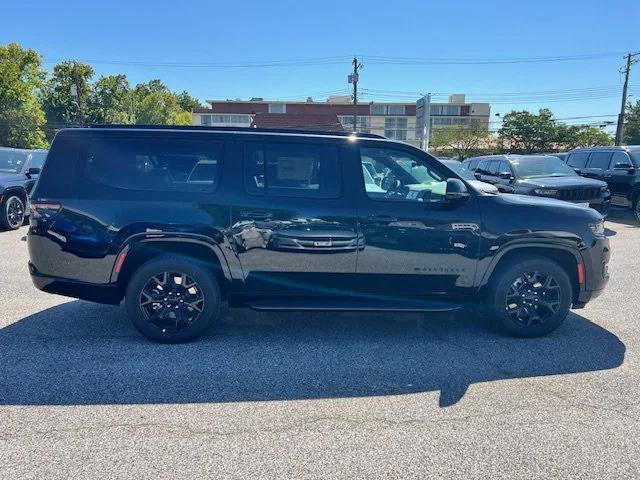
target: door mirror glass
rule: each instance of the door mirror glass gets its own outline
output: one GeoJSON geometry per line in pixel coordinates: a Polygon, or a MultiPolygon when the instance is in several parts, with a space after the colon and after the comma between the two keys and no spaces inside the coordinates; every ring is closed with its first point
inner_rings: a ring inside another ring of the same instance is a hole
{"type": "Polygon", "coordinates": [[[32,167],[28,169],[27,172],[28,175],[37,175],[40,173],[41,169],[36,167],[32,167]]]}
{"type": "Polygon", "coordinates": [[[504,179],[511,180],[512,177],[511,172],[509,172],[503,171],[505,172],[501,172],[498,174],[499,178],[504,179]]]}
{"type": "Polygon", "coordinates": [[[447,180],[446,189],[445,200],[449,202],[458,202],[467,200],[471,196],[464,182],[457,178],[450,178],[447,180]]]}

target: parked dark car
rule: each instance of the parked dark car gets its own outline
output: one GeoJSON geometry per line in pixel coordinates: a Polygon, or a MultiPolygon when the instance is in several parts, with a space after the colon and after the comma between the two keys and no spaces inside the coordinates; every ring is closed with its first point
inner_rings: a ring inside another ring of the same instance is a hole
{"type": "Polygon", "coordinates": [[[548,155],[496,155],[469,159],[463,163],[467,168],[474,171],[476,178],[482,181],[494,184],[500,192],[554,198],[593,208],[604,215],[608,213],[610,202],[610,193],[605,182],[581,177],[557,157],[548,155]]]}
{"type": "Polygon", "coordinates": [[[499,193],[498,188],[489,183],[477,180],[473,172],[467,169],[461,162],[457,160],[446,159],[438,158],[442,163],[455,172],[458,176],[466,181],[475,188],[487,193],[499,193]]]}
{"type": "Polygon", "coordinates": [[[640,222],[640,146],[630,146],[612,147],[599,147],[583,148],[572,150],[566,158],[567,164],[582,176],[599,180],[606,182],[612,195],[611,204],[631,208],[637,221],[640,222]]]}
{"type": "Polygon", "coordinates": [[[47,150],[35,150],[17,149],[0,147],[0,228],[7,230],[16,229],[23,225],[29,210],[29,194],[44,163],[47,154],[47,150]]]}
{"type": "Polygon", "coordinates": [[[164,342],[185,341],[197,337],[220,317],[222,302],[262,310],[331,310],[444,312],[480,305],[504,331],[517,336],[541,336],[561,325],[571,307],[578,309],[601,292],[608,280],[609,243],[604,234],[603,216],[594,211],[551,199],[484,193],[475,189],[432,156],[409,145],[373,135],[235,128],[175,127],[168,128],[135,126],[64,129],[57,134],[33,195],[28,243],[32,281],[43,291],[116,305],[124,299],[128,314],[137,329],[151,339],[164,342]],[[366,188],[364,164],[372,164],[383,176],[378,189],[366,188]]]}

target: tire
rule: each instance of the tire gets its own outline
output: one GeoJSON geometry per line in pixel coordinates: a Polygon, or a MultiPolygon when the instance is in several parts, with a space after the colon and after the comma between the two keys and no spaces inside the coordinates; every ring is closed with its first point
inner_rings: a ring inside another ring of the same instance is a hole
{"type": "Polygon", "coordinates": [[[134,272],[127,286],[125,299],[125,303],[128,316],[137,330],[150,340],[163,343],[180,343],[192,340],[203,334],[211,325],[219,320],[221,315],[222,299],[218,282],[214,272],[188,259],[161,257],[146,262],[134,272]]]}
{"type": "Polygon", "coordinates": [[[5,230],[15,230],[24,225],[25,217],[26,214],[24,201],[17,195],[13,194],[9,194],[2,200],[0,215],[0,227],[5,230]]]}
{"type": "Polygon", "coordinates": [[[510,261],[495,271],[488,292],[488,307],[494,324],[503,332],[515,337],[536,337],[546,335],[560,326],[568,314],[573,298],[572,284],[566,271],[557,263],[544,257],[522,256],[510,261]]]}
{"type": "Polygon", "coordinates": [[[636,221],[640,224],[640,195],[636,195],[633,201],[632,206],[632,212],[636,221]]]}

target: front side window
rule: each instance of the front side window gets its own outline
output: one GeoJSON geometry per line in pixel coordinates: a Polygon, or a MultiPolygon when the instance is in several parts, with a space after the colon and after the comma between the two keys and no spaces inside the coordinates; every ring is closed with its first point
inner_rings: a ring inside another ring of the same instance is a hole
{"type": "Polygon", "coordinates": [[[340,190],[339,171],[339,156],[337,147],[330,145],[314,145],[289,143],[247,143],[245,149],[244,172],[244,184],[248,193],[260,195],[325,198],[337,198],[340,190]]]}
{"type": "Polygon", "coordinates": [[[611,163],[611,167],[614,168],[618,165],[626,165],[633,166],[633,164],[630,158],[627,153],[623,152],[615,152],[612,157],[611,163]]]}
{"type": "Polygon", "coordinates": [[[99,138],[91,139],[82,155],[81,168],[84,177],[98,184],[116,188],[131,190],[194,192],[203,191],[212,191],[217,183],[221,164],[223,146],[221,142],[198,140],[183,140],[154,138],[99,138]]]}
{"type": "Polygon", "coordinates": [[[374,200],[435,203],[443,201],[446,193],[447,176],[423,159],[403,151],[383,148],[361,148],[360,153],[363,169],[363,178],[367,196],[374,200]],[[374,184],[364,173],[368,164],[372,165],[376,172],[380,172],[379,182],[374,178],[374,184]]]}
{"type": "Polygon", "coordinates": [[[595,169],[607,170],[609,168],[609,164],[612,156],[612,152],[594,152],[590,155],[588,167],[595,169]]]}
{"type": "Polygon", "coordinates": [[[43,166],[46,158],[47,153],[45,152],[34,152],[31,156],[28,167],[31,168],[37,168],[42,169],[43,166]]]}

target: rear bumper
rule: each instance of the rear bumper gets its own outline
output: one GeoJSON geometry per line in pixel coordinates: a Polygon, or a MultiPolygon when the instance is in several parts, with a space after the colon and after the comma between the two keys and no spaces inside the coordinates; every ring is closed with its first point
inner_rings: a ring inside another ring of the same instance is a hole
{"type": "Polygon", "coordinates": [[[94,302],[107,304],[118,305],[123,298],[123,293],[117,284],[95,284],[82,282],[49,276],[42,274],[36,270],[32,263],[29,263],[29,269],[32,281],[35,287],[44,292],[71,297],[94,302]]]}

